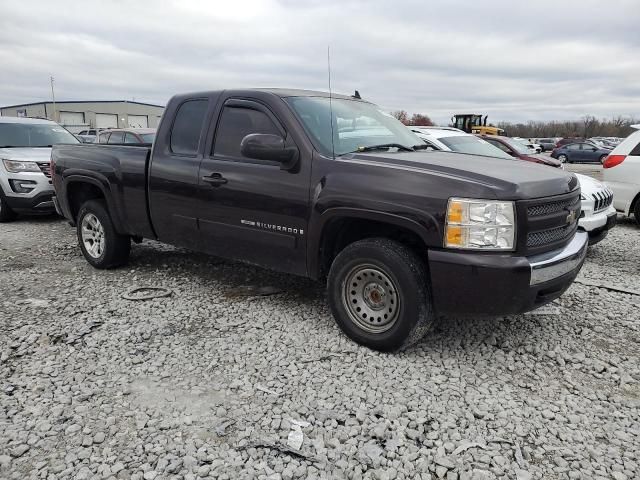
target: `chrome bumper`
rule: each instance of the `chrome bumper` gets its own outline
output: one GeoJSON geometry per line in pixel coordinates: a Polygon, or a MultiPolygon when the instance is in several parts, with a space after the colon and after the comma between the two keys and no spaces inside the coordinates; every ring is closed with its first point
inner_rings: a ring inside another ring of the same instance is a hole
{"type": "Polygon", "coordinates": [[[534,256],[529,258],[531,272],[530,279],[530,285],[536,285],[547,282],[566,274],[580,267],[586,255],[588,244],[588,234],[584,232],[578,231],[570,243],[561,249],[534,256]]]}

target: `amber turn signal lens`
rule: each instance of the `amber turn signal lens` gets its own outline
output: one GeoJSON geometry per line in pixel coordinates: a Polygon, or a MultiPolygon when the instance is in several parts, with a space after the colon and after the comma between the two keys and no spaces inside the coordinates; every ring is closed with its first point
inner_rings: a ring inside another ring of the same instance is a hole
{"type": "Polygon", "coordinates": [[[447,246],[463,246],[463,235],[462,231],[463,231],[462,227],[449,225],[446,228],[446,242],[447,246]]]}
{"type": "Polygon", "coordinates": [[[464,206],[463,206],[462,202],[454,201],[450,201],[448,207],[447,219],[448,223],[462,223],[463,217],[464,206]]]}

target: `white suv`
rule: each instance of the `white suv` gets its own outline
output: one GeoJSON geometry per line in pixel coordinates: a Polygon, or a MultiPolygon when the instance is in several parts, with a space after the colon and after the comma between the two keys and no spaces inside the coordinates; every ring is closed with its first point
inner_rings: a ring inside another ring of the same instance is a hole
{"type": "Polygon", "coordinates": [[[12,221],[18,213],[54,213],[55,209],[52,201],[53,189],[51,182],[50,163],[51,145],[61,143],[80,143],[73,135],[57,123],[48,120],[11,117],[0,117],[0,222],[12,221]]]}
{"type": "Polygon", "coordinates": [[[613,204],[616,210],[628,216],[634,214],[636,223],[640,226],[640,125],[633,125],[638,131],[634,132],[613,149],[603,162],[603,177],[606,184],[614,193],[614,200],[613,204]]]}

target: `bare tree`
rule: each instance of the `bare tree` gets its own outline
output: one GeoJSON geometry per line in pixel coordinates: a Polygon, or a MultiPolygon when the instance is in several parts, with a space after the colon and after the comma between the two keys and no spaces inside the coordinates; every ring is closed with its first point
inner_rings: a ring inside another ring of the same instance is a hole
{"type": "Polygon", "coordinates": [[[410,125],[421,126],[433,126],[434,124],[428,115],[421,114],[417,113],[414,113],[411,118],[409,123],[410,125]]]}
{"type": "Polygon", "coordinates": [[[408,113],[404,110],[400,110],[392,112],[391,113],[392,117],[393,116],[401,122],[406,125],[409,125],[409,117],[408,113]]]}

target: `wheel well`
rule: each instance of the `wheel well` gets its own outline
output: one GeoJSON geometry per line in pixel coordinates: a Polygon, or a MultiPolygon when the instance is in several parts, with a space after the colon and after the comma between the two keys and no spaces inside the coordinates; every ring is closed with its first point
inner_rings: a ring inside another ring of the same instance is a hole
{"type": "Polygon", "coordinates": [[[94,199],[105,199],[104,195],[100,188],[90,183],[78,182],[71,182],[67,188],[67,195],[69,206],[73,219],[77,219],[76,218],[81,206],[87,201],[94,199]]]}
{"type": "MultiPolygon", "coordinates": [[[[640,193],[638,193],[633,200],[630,206],[629,213],[630,214],[635,214],[635,210],[636,206],[640,200],[640,193]]],[[[640,219],[638,219],[639,220],[640,222],[640,219]]]]}
{"type": "Polygon", "coordinates": [[[325,278],[334,259],[347,245],[366,238],[380,237],[394,240],[407,246],[413,250],[426,261],[427,255],[427,249],[422,239],[416,233],[409,229],[388,223],[366,219],[354,218],[337,218],[329,222],[323,229],[319,254],[319,278],[325,278]]]}

